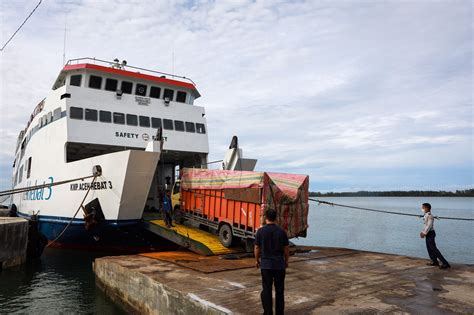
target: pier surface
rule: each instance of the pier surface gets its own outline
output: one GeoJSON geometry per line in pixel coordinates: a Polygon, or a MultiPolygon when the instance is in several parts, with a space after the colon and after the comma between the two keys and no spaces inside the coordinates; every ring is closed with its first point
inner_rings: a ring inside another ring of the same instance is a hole
{"type": "MultiPolygon", "coordinates": [[[[286,314],[381,313],[456,314],[474,314],[474,266],[454,264],[451,269],[441,270],[435,267],[426,266],[427,260],[393,255],[334,248],[298,247],[295,254],[291,256],[285,284],[286,314]]],[[[94,263],[97,282],[108,294],[137,312],[147,314],[262,314],[260,299],[261,282],[259,270],[254,267],[254,258],[228,259],[217,256],[205,257],[185,251],[98,258],[94,263]]]]}
{"type": "Polygon", "coordinates": [[[0,217],[0,269],[7,268],[22,264],[26,261],[26,253],[28,237],[28,221],[24,219],[20,218],[0,217]]]}

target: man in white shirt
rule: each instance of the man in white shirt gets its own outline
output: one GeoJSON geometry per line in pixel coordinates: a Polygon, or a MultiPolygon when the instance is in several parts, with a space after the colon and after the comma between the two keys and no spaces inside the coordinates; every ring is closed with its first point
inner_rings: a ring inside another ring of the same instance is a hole
{"type": "Polygon", "coordinates": [[[422,203],[422,210],[425,214],[423,220],[424,218],[424,227],[422,232],[420,232],[420,238],[426,238],[426,244],[429,256],[432,262],[427,265],[433,266],[437,266],[441,269],[445,269],[450,268],[448,261],[444,258],[439,250],[436,245],[435,240],[436,234],[434,228],[434,218],[431,212],[431,205],[428,203],[422,203]],[[438,259],[441,261],[442,265],[440,267],[439,264],[438,259]]]}

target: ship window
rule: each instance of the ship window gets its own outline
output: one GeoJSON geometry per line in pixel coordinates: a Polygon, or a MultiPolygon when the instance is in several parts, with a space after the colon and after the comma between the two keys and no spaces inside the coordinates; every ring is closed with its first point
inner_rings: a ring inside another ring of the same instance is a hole
{"type": "Polygon", "coordinates": [[[91,75],[89,79],[89,87],[92,88],[97,89],[101,89],[102,79],[102,77],[91,75]]]}
{"type": "Polygon", "coordinates": [[[174,91],[175,90],[168,89],[164,89],[164,92],[163,99],[167,98],[171,101],[173,101],[174,91]]]}
{"type": "Polygon", "coordinates": [[[23,170],[23,166],[21,166],[19,174],[19,178],[18,183],[21,183],[22,182],[23,170]]]}
{"type": "Polygon", "coordinates": [[[116,124],[125,124],[125,115],[122,113],[118,113],[114,112],[113,115],[113,122],[116,124]]]}
{"type": "Polygon", "coordinates": [[[206,133],[205,126],[205,125],[200,123],[196,123],[196,127],[197,133],[204,134],[206,133]]]}
{"type": "Polygon", "coordinates": [[[147,86],[142,84],[138,84],[138,82],[136,85],[135,94],[141,96],[146,96],[147,88],[147,86]]]}
{"type": "Polygon", "coordinates": [[[139,116],[139,123],[141,127],[150,127],[150,118],[146,116],[139,116]]]}
{"type": "Polygon", "coordinates": [[[56,108],[53,113],[53,119],[54,121],[61,118],[61,108],[59,107],[60,108],[56,108]]]}
{"type": "Polygon", "coordinates": [[[81,86],[82,76],[83,75],[72,75],[70,78],[70,85],[72,86],[76,86],[80,87],[81,86]]]}
{"type": "Polygon", "coordinates": [[[153,128],[158,128],[162,127],[162,123],[161,118],[152,117],[151,119],[152,127],[153,128]]]}
{"type": "Polygon", "coordinates": [[[105,90],[110,91],[116,92],[117,91],[118,81],[115,79],[107,78],[106,81],[105,86],[105,90]]]}
{"type": "Polygon", "coordinates": [[[48,112],[47,117],[48,124],[49,123],[53,121],[53,116],[52,112],[48,112]]]}
{"type": "Polygon", "coordinates": [[[138,124],[137,115],[128,114],[126,115],[127,125],[137,126],[138,124]]]}
{"type": "Polygon", "coordinates": [[[178,102],[185,103],[186,101],[186,92],[180,91],[178,91],[177,94],[176,98],[176,102],[178,102]]]}
{"type": "Polygon", "coordinates": [[[97,121],[97,117],[98,115],[97,110],[93,109],[87,109],[86,107],[85,112],[85,120],[92,121],[97,121]]]}
{"type": "Polygon", "coordinates": [[[99,118],[100,122],[104,122],[109,123],[111,122],[111,112],[109,111],[102,111],[102,109],[99,113],[99,118]]]}
{"type": "Polygon", "coordinates": [[[194,133],[195,131],[195,124],[192,122],[185,122],[186,130],[187,132],[191,132],[194,133]]]}
{"type": "Polygon", "coordinates": [[[82,120],[83,118],[83,108],[77,107],[70,107],[70,115],[69,115],[71,119],[78,119],[82,120]]]}
{"type": "Polygon", "coordinates": [[[176,120],[174,121],[175,125],[175,130],[178,131],[183,131],[185,130],[184,125],[184,123],[185,122],[176,120]]]}
{"type": "Polygon", "coordinates": [[[126,81],[122,81],[121,86],[121,91],[126,94],[130,94],[132,93],[132,89],[133,85],[131,82],[126,81]]]}
{"type": "Polygon", "coordinates": [[[27,161],[27,178],[30,178],[31,171],[31,167],[32,157],[29,157],[27,161]]]}
{"type": "Polygon", "coordinates": [[[67,98],[71,98],[71,94],[69,93],[65,93],[61,95],[60,98],[61,99],[67,98]]]}
{"type": "Polygon", "coordinates": [[[161,88],[159,87],[151,86],[150,89],[150,95],[148,95],[152,98],[158,98],[159,100],[161,92],[161,88]]]}
{"type": "Polygon", "coordinates": [[[173,121],[169,119],[163,119],[163,125],[164,129],[169,130],[173,130],[173,121]]]}

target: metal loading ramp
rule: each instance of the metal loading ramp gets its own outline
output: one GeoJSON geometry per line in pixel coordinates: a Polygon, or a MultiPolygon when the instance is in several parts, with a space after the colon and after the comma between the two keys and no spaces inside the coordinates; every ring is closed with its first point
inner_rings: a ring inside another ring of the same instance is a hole
{"type": "Polygon", "coordinates": [[[173,242],[194,252],[204,256],[221,255],[241,252],[241,249],[237,248],[227,248],[223,246],[216,235],[206,232],[196,228],[185,225],[174,223],[175,227],[168,228],[162,218],[157,220],[148,220],[144,221],[144,227],[149,231],[173,242]]]}

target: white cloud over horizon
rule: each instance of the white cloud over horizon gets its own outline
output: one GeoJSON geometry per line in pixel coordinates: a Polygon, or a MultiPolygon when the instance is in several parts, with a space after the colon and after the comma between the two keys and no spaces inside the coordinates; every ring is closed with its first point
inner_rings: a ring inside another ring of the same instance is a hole
{"type": "MultiPolygon", "coordinates": [[[[194,79],[202,95],[195,103],[206,108],[210,143],[210,160],[221,158],[233,134],[237,134],[246,156],[258,158],[258,169],[310,174],[312,190],[457,189],[473,186],[473,155],[472,6],[470,1],[353,1],[115,1],[72,1],[44,1],[38,10],[0,56],[0,187],[8,187],[13,153],[17,135],[24,126],[35,105],[47,95],[62,65],[64,21],[67,15],[67,59],[90,56],[110,60],[116,58],[125,59],[132,65],[168,72],[173,70],[171,57],[174,52],[174,72],[194,79]]],[[[37,2],[32,0],[1,3],[1,43],[6,40],[37,2]]]]}

